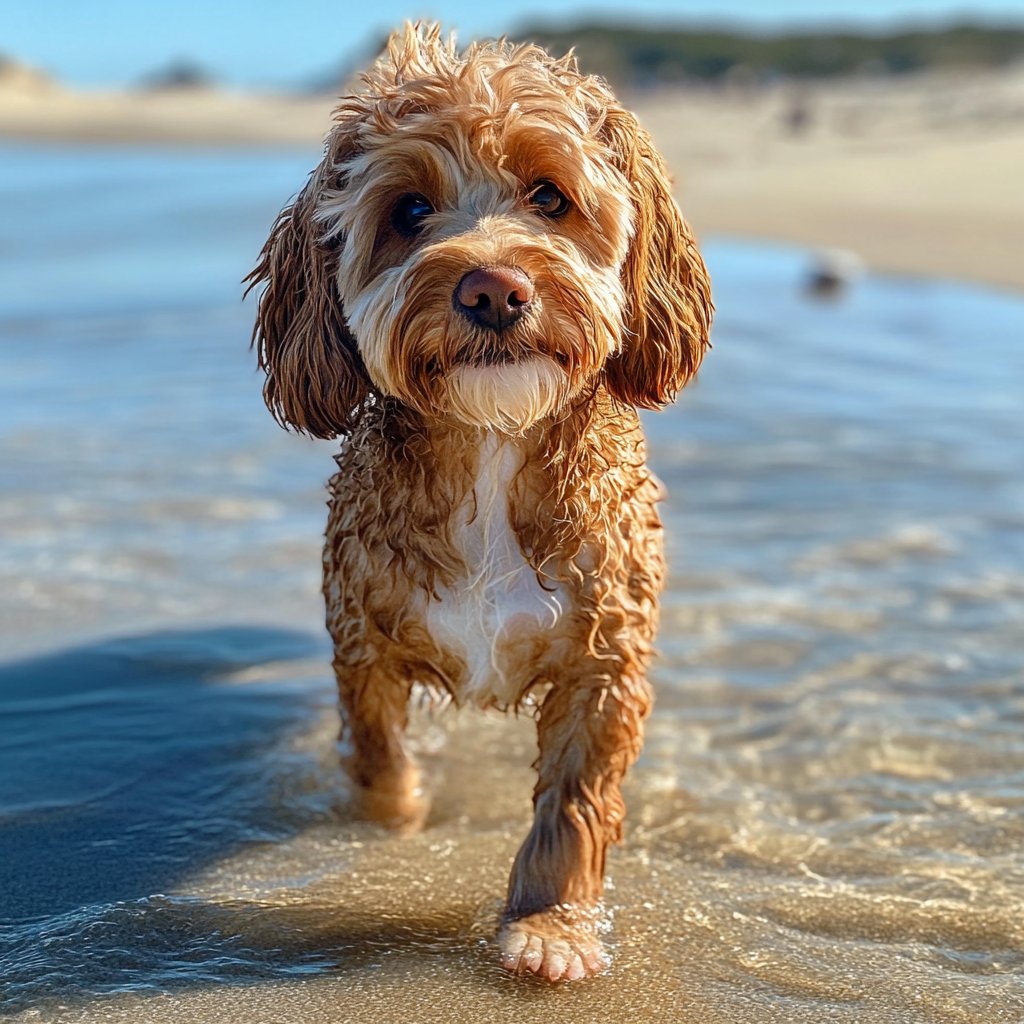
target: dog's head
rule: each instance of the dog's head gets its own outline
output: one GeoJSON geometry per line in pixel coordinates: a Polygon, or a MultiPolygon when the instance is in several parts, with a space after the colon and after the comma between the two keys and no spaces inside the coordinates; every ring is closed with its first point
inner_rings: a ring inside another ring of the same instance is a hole
{"type": "Polygon", "coordinates": [[[406,27],[364,79],[365,91],[341,99],[321,164],[275,226],[250,281],[265,282],[255,333],[268,403],[279,419],[317,437],[344,435],[370,396],[390,395],[424,414],[517,433],[602,385],[623,402],[649,408],[669,403],[699,364],[706,346],[711,307],[705,268],[670,193],[666,170],[648,135],[597,78],[579,75],[572,57],[555,60],[535,46],[475,45],[462,55],[433,28],[406,27]]]}

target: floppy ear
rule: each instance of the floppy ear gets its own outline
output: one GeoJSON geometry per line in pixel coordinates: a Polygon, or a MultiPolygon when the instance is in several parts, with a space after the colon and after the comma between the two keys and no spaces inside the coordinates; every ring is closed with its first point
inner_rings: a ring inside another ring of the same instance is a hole
{"type": "Polygon", "coordinates": [[[606,363],[606,384],[612,394],[631,405],[655,409],[669,404],[697,369],[708,345],[708,334],[713,310],[708,276],[692,235],[672,197],[667,170],[650,137],[633,115],[619,107],[608,108],[600,134],[612,151],[615,163],[630,185],[635,222],[634,233],[621,277],[628,301],[622,350],[606,363]]]}
{"type": "Polygon", "coordinates": [[[247,278],[248,291],[264,281],[268,283],[260,298],[253,338],[261,368],[267,373],[263,397],[277,420],[314,437],[329,438],[348,433],[372,388],[354,339],[347,326],[336,286],[337,250],[320,239],[321,228],[314,220],[315,204],[329,158],[313,175],[290,207],[281,212],[263,249],[257,266],[247,278]]]}

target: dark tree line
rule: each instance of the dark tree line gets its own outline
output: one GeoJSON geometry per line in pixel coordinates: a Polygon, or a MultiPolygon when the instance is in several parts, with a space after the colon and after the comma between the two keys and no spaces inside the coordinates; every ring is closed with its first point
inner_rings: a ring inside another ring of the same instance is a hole
{"type": "Polygon", "coordinates": [[[555,30],[533,25],[516,34],[517,39],[536,41],[554,53],[564,53],[574,46],[583,70],[604,76],[616,86],[646,87],[690,81],[713,81],[740,75],[757,80],[823,77],[857,74],[900,74],[931,69],[994,68],[1024,59],[1024,27],[992,28],[966,24],[940,29],[876,34],[841,32],[771,35],[724,31],[626,27],[585,23],[573,28],[555,30]]]}

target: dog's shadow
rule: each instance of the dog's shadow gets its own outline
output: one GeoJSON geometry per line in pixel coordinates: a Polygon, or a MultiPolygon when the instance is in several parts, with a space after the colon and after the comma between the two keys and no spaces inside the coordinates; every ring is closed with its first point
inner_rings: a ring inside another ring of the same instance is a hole
{"type": "MultiPolygon", "coordinates": [[[[336,729],[334,689],[323,644],[306,634],[277,630],[237,627],[150,635],[110,641],[0,666],[0,816],[0,956],[8,983],[5,1010],[139,986],[171,991],[225,981],[263,981],[376,967],[378,960],[458,963],[475,973],[495,971],[493,940],[506,868],[518,838],[495,827],[462,840],[452,815],[463,797],[493,809],[496,802],[469,751],[464,771],[456,748],[450,768],[466,780],[457,796],[439,800],[433,822],[442,828],[404,842],[351,819],[340,795],[337,763],[318,764],[336,729]],[[322,847],[323,884],[280,884],[282,877],[309,872],[322,847]],[[473,849],[474,884],[460,884],[467,867],[462,855],[444,858],[463,840],[473,849]],[[305,679],[265,664],[298,660],[312,667],[305,679]],[[318,728],[332,733],[314,742],[318,755],[295,744],[318,728]],[[250,899],[238,880],[248,871],[264,888],[250,899]]],[[[521,803],[528,809],[529,785],[524,781],[521,803]]],[[[508,809],[498,808],[496,820],[509,821],[508,809]]]]}
{"type": "Polygon", "coordinates": [[[3,781],[0,809],[0,921],[7,923],[70,912],[81,906],[136,899],[173,889],[177,882],[241,843],[287,830],[292,823],[267,811],[266,790],[274,782],[259,770],[265,753],[310,715],[311,689],[286,685],[250,686],[212,685],[230,673],[268,662],[309,658],[322,652],[316,641],[306,634],[281,630],[235,627],[184,632],[166,632],[104,642],[0,666],[0,777],[3,781]]]}

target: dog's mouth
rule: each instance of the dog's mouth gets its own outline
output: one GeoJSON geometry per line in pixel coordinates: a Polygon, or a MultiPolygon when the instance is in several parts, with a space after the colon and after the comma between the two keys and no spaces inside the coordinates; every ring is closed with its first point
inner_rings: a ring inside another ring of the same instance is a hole
{"type": "Polygon", "coordinates": [[[514,352],[503,349],[487,349],[479,353],[472,360],[467,360],[465,364],[481,368],[485,367],[513,365],[521,361],[525,357],[520,353],[514,352]]]}
{"type": "Polygon", "coordinates": [[[452,361],[453,368],[465,366],[475,368],[504,367],[524,363],[539,357],[551,359],[563,369],[567,370],[570,364],[569,356],[544,339],[519,340],[511,339],[489,339],[482,344],[461,347],[456,353],[452,361]]]}

